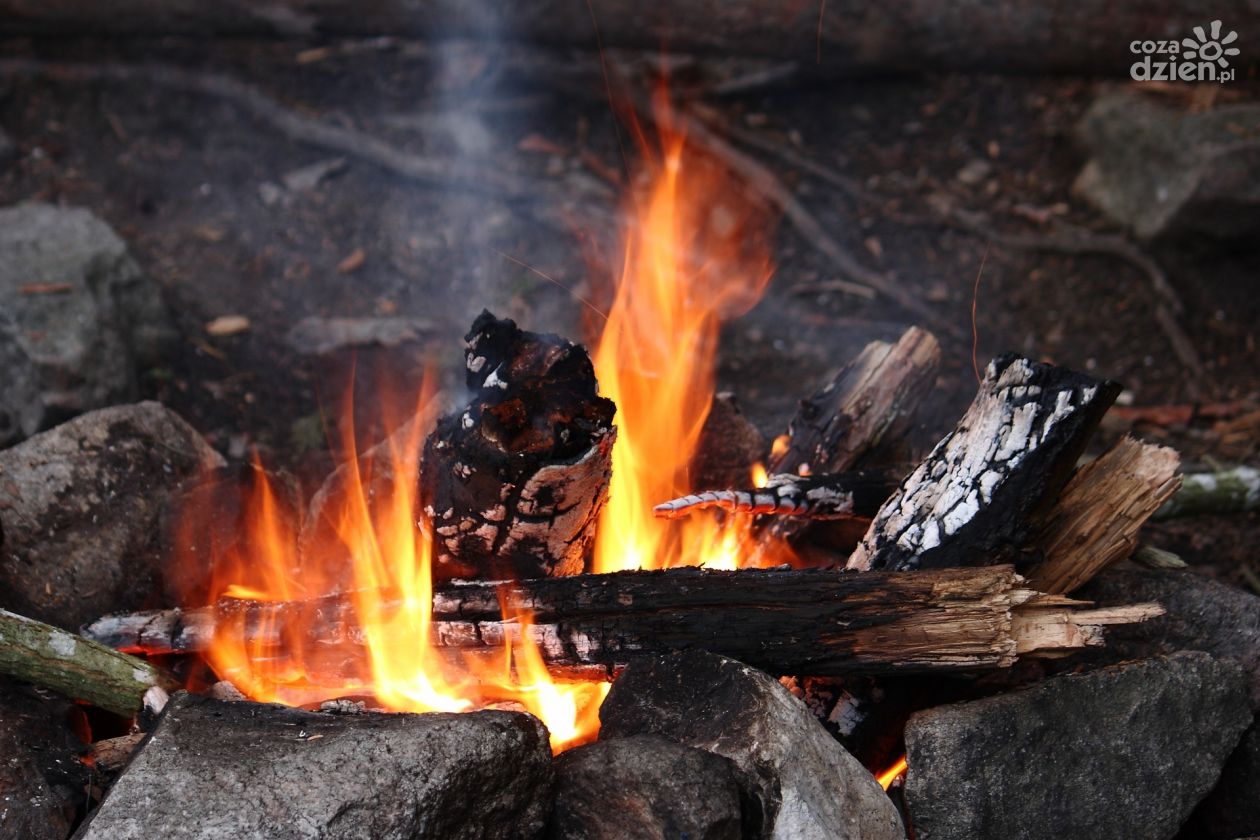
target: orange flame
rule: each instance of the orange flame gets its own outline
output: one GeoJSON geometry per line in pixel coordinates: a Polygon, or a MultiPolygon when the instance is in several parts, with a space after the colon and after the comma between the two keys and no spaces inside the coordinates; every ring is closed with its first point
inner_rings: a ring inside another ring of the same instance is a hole
{"type": "Polygon", "coordinates": [[[876,777],[877,781],[886,792],[890,787],[901,775],[905,773],[908,767],[907,761],[905,755],[890,768],[883,773],[876,777]]]}
{"type": "MultiPolygon", "coordinates": [[[[431,523],[414,519],[420,447],[439,409],[432,388],[425,388],[414,420],[361,459],[356,449],[349,407],[342,411],[345,459],[321,521],[327,524],[318,545],[298,547],[298,526],[283,516],[273,488],[263,481],[249,501],[250,518],[240,545],[216,558],[212,596],[251,602],[291,602],[281,612],[222,608],[208,660],[217,673],[257,700],[301,704],[366,693],[387,708],[403,711],[462,711],[505,702],[529,710],[547,723],[556,751],[590,739],[598,729],[597,710],[609,687],[603,683],[563,683],[548,674],[531,617],[505,608],[503,649],[492,656],[455,656],[436,643],[432,624],[431,523]],[[322,596],[337,594],[345,616],[336,615],[322,596]],[[247,627],[262,612],[275,626],[247,627]]],[[[612,496],[599,521],[594,571],[693,565],[722,568],[779,563],[788,549],[767,551],[753,539],[750,517],[696,516],[670,523],[652,517],[653,504],[693,491],[690,469],[713,396],[718,332],[722,320],[746,311],[760,298],[771,274],[767,218],[716,160],[690,150],[672,120],[663,89],[655,100],[660,150],[644,149],[647,188],[632,200],[623,269],[594,361],[602,392],[617,403],[619,435],[613,452],[612,496]]],[[[751,478],[755,486],[765,485],[765,469],[759,465],[751,478]]]]}
{"type": "Polygon", "coordinates": [[[692,492],[690,469],[713,396],[718,333],[722,319],[744,313],[760,299],[772,272],[766,212],[738,189],[739,183],[716,161],[687,147],[685,135],[672,120],[666,92],[662,87],[653,102],[661,149],[651,149],[638,133],[650,186],[643,201],[628,206],[629,224],[621,279],[593,360],[602,392],[617,404],[618,439],[614,447],[610,499],[600,518],[595,557],[596,572],[683,565],[734,568],[753,553],[748,517],[729,518],[724,523],[708,515],[670,521],[653,518],[653,505],[692,492]]]}

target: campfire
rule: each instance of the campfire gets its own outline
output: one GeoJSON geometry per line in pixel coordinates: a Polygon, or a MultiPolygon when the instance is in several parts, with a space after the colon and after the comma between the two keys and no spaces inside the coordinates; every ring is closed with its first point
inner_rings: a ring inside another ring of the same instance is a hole
{"type": "MultiPolygon", "coordinates": [[[[639,65],[600,49],[600,84],[618,116],[620,171],[580,144],[617,228],[614,257],[588,237],[582,270],[555,275],[497,247],[489,250],[563,301],[562,316],[533,310],[478,280],[461,289],[461,338],[378,299],[379,317],[309,315],[285,332],[286,354],[314,358],[318,412],[291,423],[289,442],[200,433],[163,402],[186,383],[153,385],[162,401],[131,402],[105,395],[141,393],[134,370],[93,372],[117,386],[89,388],[40,342],[42,333],[0,311],[0,353],[21,375],[0,400],[0,570],[13,587],[0,601],[0,712],[0,744],[27,755],[17,729],[56,717],[47,749],[67,766],[40,773],[16,759],[0,776],[0,829],[35,838],[225,837],[814,838],[1114,837],[1225,838],[1255,817],[1260,599],[1185,571],[1186,560],[1150,544],[1150,522],[1256,507],[1254,468],[1190,470],[1160,422],[1205,423],[1234,443],[1251,404],[1197,403],[1191,408],[1137,406],[1105,357],[1072,366],[1026,342],[1022,351],[983,355],[978,316],[989,246],[1018,248],[1018,236],[992,236],[968,285],[972,321],[965,330],[889,273],[863,269],[784,180],[752,154],[756,112],[732,128],[683,77],[640,94],[639,65]],[[849,276],[828,288],[894,306],[910,320],[885,321],[807,376],[786,350],[747,387],[722,364],[739,355],[734,330],[769,304],[783,340],[810,326],[812,312],[782,303],[783,223],[849,276]],[[55,805],[51,778],[85,798],[55,805]],[[770,427],[764,405],[791,406],[770,427]],[[936,400],[961,369],[967,384],[936,400]]],[[[80,318],[61,295],[93,297],[106,319],[129,307],[161,324],[148,335],[111,321],[93,341],[149,365],[179,332],[120,238],[91,213],[38,203],[0,210],[0,278],[27,277],[16,293],[43,326],[80,318]]],[[[525,200],[518,172],[423,166],[382,140],[364,145],[351,129],[290,111],[227,79],[158,67],[153,84],[237,103],[265,123],[409,177],[447,178],[525,200]]],[[[1152,318],[1183,362],[1198,362],[1160,268],[1120,236],[1059,247],[1059,253],[1115,255],[1156,275],[1152,318]]],[[[0,63],[9,75],[130,84],[143,75],[135,64],[46,65],[37,57],[0,63]]],[[[348,164],[342,159],[311,166],[258,193],[263,204],[290,212],[348,164]]],[[[255,334],[251,319],[232,313],[207,320],[188,350],[215,360],[216,344],[255,334]]],[[[805,161],[786,139],[769,152],[863,202],[872,188],[805,161]]],[[[975,233],[978,218],[938,195],[923,203],[935,222],[975,233]]],[[[362,248],[340,256],[332,271],[348,283],[373,259],[362,248]]],[[[547,137],[517,137],[522,154],[568,154],[547,137]]],[[[969,190],[987,179],[991,162],[974,160],[957,178],[969,190]]],[[[575,227],[556,191],[528,198],[575,227]]],[[[457,145],[481,142],[470,125],[445,121],[457,145]]],[[[1108,158],[1100,152],[1080,178],[1092,190],[1108,158]]],[[[890,219],[911,217],[899,199],[877,205],[890,219]]],[[[356,41],[342,57],[395,47],[356,41]]],[[[332,60],[322,46],[302,53],[301,64],[332,60]]],[[[873,233],[863,244],[877,262],[885,248],[873,233]]],[[[180,378],[152,362],[155,383],[180,378]]],[[[224,394],[251,377],[213,383],[224,394]]]]}

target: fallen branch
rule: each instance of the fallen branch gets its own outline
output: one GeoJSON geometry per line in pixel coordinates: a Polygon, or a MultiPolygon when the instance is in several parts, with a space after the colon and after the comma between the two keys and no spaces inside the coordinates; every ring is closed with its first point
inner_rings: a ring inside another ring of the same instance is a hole
{"type": "Polygon", "coordinates": [[[1240,466],[1211,472],[1184,474],[1180,489],[1154,514],[1154,519],[1163,520],[1192,515],[1246,512],[1260,508],[1260,471],[1253,467],[1240,466]]]}
{"type": "MultiPolygon", "coordinates": [[[[473,654],[501,649],[505,639],[519,638],[524,623],[502,615],[531,615],[528,631],[549,667],[559,673],[611,674],[636,658],[676,650],[700,648],[723,654],[776,674],[814,675],[956,671],[1010,666],[1022,654],[1049,654],[1102,643],[1101,626],[1143,620],[1161,612],[1152,604],[1097,611],[1080,609],[1081,603],[1028,590],[1010,565],[901,573],[850,574],[829,569],[713,571],[689,568],[538,579],[514,583],[462,582],[442,586],[433,597],[434,638],[441,647],[473,654]]],[[[280,646],[300,631],[312,642],[363,638],[347,598],[330,595],[317,605],[226,601],[213,608],[105,617],[84,630],[92,637],[124,648],[172,651],[204,650],[212,636],[217,615],[230,615],[245,628],[246,642],[257,650],[280,646]],[[321,617],[313,626],[293,628],[287,618],[298,615],[321,617]]]]}
{"type": "Polygon", "coordinates": [[[178,687],[174,679],[152,664],[76,634],[0,609],[0,673],[46,688],[126,717],[134,716],[144,705],[146,693],[155,688],[168,692],[178,687]]]}

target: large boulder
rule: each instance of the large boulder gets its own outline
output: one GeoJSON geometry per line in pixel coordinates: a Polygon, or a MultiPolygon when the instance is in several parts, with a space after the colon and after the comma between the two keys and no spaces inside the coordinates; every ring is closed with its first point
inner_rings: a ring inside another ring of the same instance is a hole
{"type": "Polygon", "coordinates": [[[1251,721],[1244,675],[1236,663],[1193,652],[1075,675],[1054,677],[1027,689],[966,703],[939,707],[913,715],[906,729],[908,769],[904,793],[917,837],[923,840],[967,840],[978,837],[1060,840],[1070,837],[1113,840],[1172,838],[1216,782],[1221,768],[1251,721]]]}
{"type": "Polygon", "coordinates": [[[547,731],[538,719],[523,713],[488,711],[465,714],[384,714],[338,715],[182,694],[173,699],[158,724],[79,835],[79,840],[297,840],[308,837],[323,840],[523,840],[540,836],[550,807],[553,773],[547,731]]]}
{"type": "Polygon", "coordinates": [[[108,612],[157,606],[164,565],[172,560],[164,549],[160,525],[166,504],[183,481],[224,463],[221,457],[181,418],[156,402],[147,402],[93,411],[0,452],[0,607],[72,630],[108,612]]]}
{"type": "Polygon", "coordinates": [[[1199,114],[1174,110],[1127,89],[1106,92],[1091,105],[1077,129],[1078,138],[1090,156],[1074,188],[1112,219],[1145,238],[1191,231],[1224,238],[1253,237],[1260,228],[1260,117],[1260,106],[1250,104],[1218,107],[1199,114]]]}
{"type": "Polygon", "coordinates": [[[0,209],[0,368],[0,447],[87,410],[137,397],[137,364],[155,361],[173,333],[156,285],[148,280],[128,254],[125,244],[105,223],[84,208],[61,208],[45,204],[26,204],[0,209]]]}
{"type": "Polygon", "coordinates": [[[24,840],[62,840],[69,835],[78,810],[85,802],[84,789],[88,781],[88,771],[78,758],[83,747],[71,730],[68,719],[75,710],[71,701],[54,696],[42,697],[32,688],[0,677],[0,837],[24,840]]]}
{"type": "Polygon", "coordinates": [[[689,838],[693,840],[742,840],[740,788],[731,761],[715,754],[684,746],[658,736],[646,735],[593,743],[569,750],[556,759],[556,797],[547,835],[550,840],[657,840],[661,838],[689,838]]]}
{"type": "Polygon", "coordinates": [[[744,829],[754,836],[791,840],[904,840],[905,833],[896,808],[869,772],[831,737],[805,705],[771,676],[738,662],[700,650],[633,662],[618,678],[600,710],[600,741],[645,734],[659,734],[681,744],[727,757],[737,768],[748,799],[744,829]]]}
{"type": "Polygon", "coordinates": [[[1199,806],[1192,824],[1197,834],[1214,840],[1233,840],[1237,838],[1260,836],[1260,718],[1256,719],[1226,763],[1217,786],[1199,806]]]}

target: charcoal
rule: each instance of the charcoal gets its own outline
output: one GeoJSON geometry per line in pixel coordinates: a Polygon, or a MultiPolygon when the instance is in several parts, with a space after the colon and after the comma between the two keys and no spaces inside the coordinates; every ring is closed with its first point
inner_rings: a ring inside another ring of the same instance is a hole
{"type": "Polygon", "coordinates": [[[804,704],[772,677],[736,661],[699,650],[633,662],[617,680],[600,710],[602,741],[645,734],[658,734],[684,745],[723,755],[735,764],[746,793],[745,827],[749,834],[781,840],[846,840],[905,840],[899,814],[869,772],[831,737],[804,704]]]}
{"type": "Polygon", "coordinates": [[[1109,628],[1106,648],[1080,655],[1083,661],[1102,664],[1172,653],[1179,650],[1197,650],[1239,662],[1248,674],[1253,709],[1260,710],[1260,598],[1238,588],[1213,580],[1189,570],[1155,570],[1131,568],[1116,568],[1105,572],[1076,593],[1076,597],[1097,602],[1101,607],[1140,602],[1158,602],[1166,611],[1165,615],[1138,624],[1109,628]]]}
{"type": "Polygon", "coordinates": [[[162,571],[169,560],[163,549],[159,526],[165,506],[182,482],[223,461],[185,421],[156,402],[143,403],[96,410],[0,452],[0,532],[4,538],[0,557],[0,607],[71,630],[106,613],[152,606],[161,588],[162,571]]]}
{"type": "Polygon", "coordinates": [[[654,840],[658,838],[689,838],[693,840],[739,840],[741,836],[740,788],[733,763],[719,755],[681,745],[659,736],[646,735],[598,742],[569,750],[556,760],[556,798],[547,835],[550,840],[654,840]]]}
{"type": "Polygon", "coordinates": [[[174,698],[155,729],[78,836],[79,840],[188,840],[294,840],[298,838],[398,840],[511,840],[540,837],[550,805],[553,776],[547,732],[539,720],[523,713],[488,711],[465,714],[386,714],[334,715],[245,702],[226,702],[181,693],[174,698]]]}
{"type": "Polygon", "coordinates": [[[904,794],[916,835],[921,840],[968,840],[979,837],[1059,840],[1074,837],[1157,840],[1174,836],[1200,800],[1212,789],[1226,760],[1251,721],[1244,675],[1238,664],[1196,651],[1086,673],[1051,678],[1030,688],[972,702],[939,707],[913,715],[906,729],[908,771],[904,794]]]}
{"type": "Polygon", "coordinates": [[[85,209],[26,204],[0,209],[0,361],[6,373],[0,385],[0,446],[5,446],[84,411],[137,398],[137,366],[156,363],[174,335],[156,285],[144,276],[121,240],[105,223],[85,209]]]}

